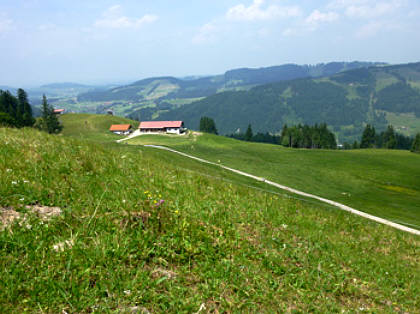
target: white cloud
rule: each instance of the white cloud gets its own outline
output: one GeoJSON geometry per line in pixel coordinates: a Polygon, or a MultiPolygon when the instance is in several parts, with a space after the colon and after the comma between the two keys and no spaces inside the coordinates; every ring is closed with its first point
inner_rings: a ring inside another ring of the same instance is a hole
{"type": "Polygon", "coordinates": [[[197,35],[193,37],[192,42],[195,44],[213,43],[216,39],[216,34],[218,31],[218,29],[215,24],[210,22],[202,26],[199,31],[197,35]]]}
{"type": "Polygon", "coordinates": [[[6,17],[0,15],[0,33],[5,33],[11,31],[13,28],[13,20],[6,17]]]}
{"type": "Polygon", "coordinates": [[[254,0],[252,4],[247,7],[243,4],[236,5],[228,10],[225,17],[229,20],[240,21],[246,21],[267,20],[290,17],[297,17],[301,15],[301,9],[297,6],[287,6],[269,5],[264,8],[263,7],[265,0],[254,0]]]}
{"type": "Polygon", "coordinates": [[[44,32],[45,31],[51,31],[56,29],[56,25],[51,23],[46,23],[48,24],[43,24],[38,26],[38,28],[39,30],[44,32]]]}
{"type": "Polygon", "coordinates": [[[378,3],[373,6],[350,6],[346,8],[346,15],[350,17],[364,18],[368,18],[377,17],[392,13],[400,7],[400,3],[397,1],[393,2],[383,3],[378,3]]]}
{"type": "Polygon", "coordinates": [[[127,28],[139,28],[146,24],[155,22],[159,18],[155,15],[147,14],[140,18],[132,18],[122,15],[122,9],[120,5],[116,5],[109,8],[103,13],[102,18],[98,19],[94,24],[95,27],[108,28],[118,29],[127,28]]]}
{"type": "Polygon", "coordinates": [[[327,22],[331,22],[335,21],[339,19],[339,15],[335,12],[328,12],[324,13],[319,11],[320,10],[315,10],[306,18],[305,22],[309,24],[317,25],[318,23],[327,22]]]}
{"type": "Polygon", "coordinates": [[[367,38],[375,36],[383,27],[382,23],[378,22],[371,22],[367,24],[358,29],[355,35],[358,38],[367,38]]]}
{"type": "Polygon", "coordinates": [[[329,8],[342,9],[346,16],[353,18],[372,18],[394,13],[403,6],[403,2],[400,0],[380,1],[368,0],[335,0],[330,3],[327,7],[329,8]]]}

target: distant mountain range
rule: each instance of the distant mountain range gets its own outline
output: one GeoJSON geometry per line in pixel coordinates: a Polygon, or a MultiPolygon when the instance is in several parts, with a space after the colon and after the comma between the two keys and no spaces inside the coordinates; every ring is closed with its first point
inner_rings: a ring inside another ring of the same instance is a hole
{"type": "MultiPolygon", "coordinates": [[[[245,130],[248,124],[252,125],[254,132],[279,132],[284,124],[306,123],[311,124],[326,122],[339,137],[339,141],[351,141],[359,138],[366,123],[373,123],[378,130],[384,129],[387,124],[393,124],[400,133],[411,135],[420,131],[420,63],[393,65],[376,62],[334,62],[314,65],[299,65],[291,64],[255,69],[246,68],[231,70],[221,75],[207,76],[190,76],[178,78],[168,76],[143,79],[128,85],[97,87],[74,83],[55,83],[28,90],[32,105],[38,106],[44,92],[54,106],[76,112],[97,113],[104,113],[111,108],[116,114],[138,120],[184,120],[187,126],[197,130],[200,117],[205,115],[214,118],[220,133],[225,134],[245,130]]],[[[16,90],[9,87],[0,87],[5,89],[16,90]]]]}
{"type": "Polygon", "coordinates": [[[78,102],[119,101],[127,101],[146,105],[157,104],[170,100],[178,99],[178,103],[182,103],[183,98],[187,104],[192,99],[206,97],[220,92],[234,90],[246,90],[258,85],[281,81],[307,77],[319,77],[333,74],[347,70],[375,65],[383,65],[383,63],[361,62],[332,62],[332,63],[313,65],[299,65],[291,64],[255,69],[250,69],[246,68],[227,71],[225,74],[205,77],[189,77],[182,79],[171,77],[157,77],[144,79],[125,86],[116,87],[108,90],[91,91],[78,96],[78,102]]]}
{"type": "MultiPolygon", "coordinates": [[[[184,120],[188,127],[197,129],[201,115],[213,117],[221,134],[231,133],[239,130],[244,131],[250,122],[254,131],[269,132],[279,132],[284,124],[306,123],[311,124],[326,122],[339,135],[341,139],[349,141],[359,137],[365,123],[371,123],[381,130],[397,116],[402,114],[416,121],[420,132],[420,87],[420,63],[404,64],[405,65],[363,67],[327,76],[317,75],[318,77],[291,80],[262,85],[243,91],[228,91],[212,95],[201,100],[161,113],[157,119],[184,120]]],[[[237,78],[250,72],[248,70],[239,70],[237,78]]],[[[341,67],[332,67],[331,71],[337,70],[341,67]]],[[[400,125],[403,131],[408,126],[400,125]]],[[[251,78],[256,79],[256,75],[251,78]]]]}

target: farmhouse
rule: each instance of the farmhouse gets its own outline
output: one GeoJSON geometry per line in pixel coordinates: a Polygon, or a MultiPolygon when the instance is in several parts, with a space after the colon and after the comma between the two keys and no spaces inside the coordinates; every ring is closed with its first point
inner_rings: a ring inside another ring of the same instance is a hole
{"type": "Polygon", "coordinates": [[[65,110],[66,109],[55,109],[54,108],[53,113],[59,115],[60,114],[64,114],[65,110]]]}
{"type": "Polygon", "coordinates": [[[131,133],[132,131],[132,126],[129,124],[120,124],[118,125],[111,125],[110,129],[109,130],[115,134],[122,135],[127,135],[131,133]]]}
{"type": "Polygon", "coordinates": [[[183,121],[144,121],[139,124],[139,129],[141,133],[161,133],[180,134],[184,132],[185,130],[183,121]]]}

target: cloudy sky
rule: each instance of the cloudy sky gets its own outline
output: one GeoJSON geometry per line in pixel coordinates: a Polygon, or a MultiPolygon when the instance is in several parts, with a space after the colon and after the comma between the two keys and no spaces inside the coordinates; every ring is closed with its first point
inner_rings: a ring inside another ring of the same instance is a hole
{"type": "Polygon", "coordinates": [[[165,75],[175,76],[217,74],[233,68],[244,67],[260,67],[287,63],[310,64],[333,61],[382,61],[391,63],[420,62],[420,0],[328,0],[324,1],[294,0],[153,0],[0,0],[0,85],[27,86],[55,82],[71,81],[85,83],[126,82],[152,76],[165,75]]]}

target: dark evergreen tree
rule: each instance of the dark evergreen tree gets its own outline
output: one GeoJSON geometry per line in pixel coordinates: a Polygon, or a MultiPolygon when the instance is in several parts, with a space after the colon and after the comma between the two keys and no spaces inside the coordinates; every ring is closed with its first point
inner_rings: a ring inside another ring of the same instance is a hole
{"type": "Polygon", "coordinates": [[[253,134],[251,124],[249,124],[245,134],[245,141],[251,141],[253,137],[253,134]]]}
{"type": "Polygon", "coordinates": [[[356,149],[360,148],[359,143],[356,141],[354,141],[352,145],[352,149],[356,149]]]}
{"type": "Polygon", "coordinates": [[[8,113],[4,112],[0,112],[0,126],[12,127],[15,126],[16,122],[15,121],[8,113]]]}
{"type": "Polygon", "coordinates": [[[417,134],[413,142],[411,149],[412,152],[420,153],[420,133],[417,133],[417,134]]]}
{"type": "Polygon", "coordinates": [[[396,148],[396,138],[394,128],[390,125],[389,125],[386,130],[386,131],[381,134],[382,142],[382,143],[381,147],[385,148],[392,149],[396,148]]]}
{"type": "Polygon", "coordinates": [[[48,104],[47,99],[45,95],[43,95],[42,106],[42,119],[41,128],[51,134],[61,132],[62,128],[62,126],[59,121],[56,114],[54,114],[54,108],[48,104]]]}
{"type": "Polygon", "coordinates": [[[369,124],[367,124],[363,132],[361,141],[360,146],[360,148],[370,148],[374,147],[375,143],[375,138],[376,134],[375,132],[375,128],[369,124]]]}
{"type": "Polygon", "coordinates": [[[33,126],[33,125],[35,121],[33,117],[32,110],[27,98],[27,93],[22,89],[18,89],[17,93],[18,99],[18,109],[20,117],[20,122],[22,126],[33,126]]]}
{"type": "Polygon", "coordinates": [[[218,134],[217,130],[216,125],[213,119],[205,116],[202,116],[200,120],[199,130],[202,132],[210,133],[218,135],[216,134],[218,134]]]}

